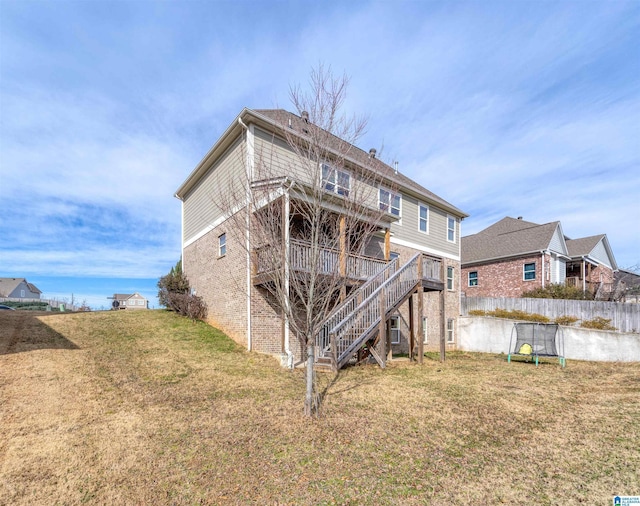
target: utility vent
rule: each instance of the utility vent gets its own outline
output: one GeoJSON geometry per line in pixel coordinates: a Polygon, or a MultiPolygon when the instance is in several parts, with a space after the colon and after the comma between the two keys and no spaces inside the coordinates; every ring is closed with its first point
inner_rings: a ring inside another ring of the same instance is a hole
{"type": "Polygon", "coordinates": [[[394,171],[397,176],[398,173],[398,161],[395,161],[394,164],[394,171]]]}
{"type": "Polygon", "coordinates": [[[376,156],[377,150],[374,148],[372,148],[369,150],[369,154],[370,158],[375,158],[376,156]]]}
{"type": "Polygon", "coordinates": [[[522,220],[524,218],[522,216],[518,216],[517,218],[518,220],[522,220]]]}

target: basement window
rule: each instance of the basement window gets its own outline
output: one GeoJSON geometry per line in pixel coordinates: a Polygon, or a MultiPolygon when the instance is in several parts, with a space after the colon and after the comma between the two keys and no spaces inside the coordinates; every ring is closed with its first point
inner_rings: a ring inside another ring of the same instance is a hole
{"type": "Polygon", "coordinates": [[[398,316],[393,316],[395,317],[391,317],[390,322],[391,344],[400,344],[400,327],[399,329],[400,320],[398,316]]]}
{"type": "Polygon", "coordinates": [[[452,291],[454,290],[454,269],[452,266],[448,266],[447,269],[447,290],[452,291]]]}
{"type": "Polygon", "coordinates": [[[469,287],[478,286],[478,273],[477,271],[473,271],[468,273],[468,285],[469,287]]]}
{"type": "Polygon", "coordinates": [[[446,331],[447,335],[447,342],[449,343],[453,343],[454,341],[454,319],[449,318],[448,320],[447,318],[447,329],[446,331]]]}

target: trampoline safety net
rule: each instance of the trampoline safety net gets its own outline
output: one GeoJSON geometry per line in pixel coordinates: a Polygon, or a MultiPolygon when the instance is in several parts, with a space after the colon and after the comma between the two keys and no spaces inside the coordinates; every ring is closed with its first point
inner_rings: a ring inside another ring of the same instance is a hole
{"type": "Polygon", "coordinates": [[[509,362],[512,355],[522,355],[535,357],[536,365],[538,362],[538,357],[558,357],[562,366],[564,367],[564,360],[563,345],[558,332],[559,328],[558,324],[530,323],[515,323],[512,332],[509,350],[509,362]]]}

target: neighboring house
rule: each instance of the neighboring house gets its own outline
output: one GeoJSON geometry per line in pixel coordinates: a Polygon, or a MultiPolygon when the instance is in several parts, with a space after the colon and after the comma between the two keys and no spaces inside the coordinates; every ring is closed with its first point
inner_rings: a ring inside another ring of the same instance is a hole
{"type": "Polygon", "coordinates": [[[614,273],[614,282],[616,287],[616,291],[621,294],[620,300],[624,302],[633,302],[637,303],[640,302],[640,273],[625,269],[620,269],[614,273]]]}
{"type": "Polygon", "coordinates": [[[29,282],[24,278],[0,278],[0,297],[22,299],[39,299],[42,292],[36,286],[29,282]]]}
{"type": "Polygon", "coordinates": [[[565,236],[559,221],[547,223],[542,225],[525,221],[521,218],[506,217],[478,233],[462,238],[462,272],[465,295],[489,297],[520,297],[523,292],[553,284],[565,284],[578,287],[601,299],[610,299],[613,293],[613,276],[618,267],[605,234],[572,240],[565,236]]]}
{"type": "Polygon", "coordinates": [[[148,300],[137,292],[133,294],[114,294],[112,298],[113,299],[112,306],[113,309],[123,310],[126,309],[148,309],[148,300]]]}
{"type": "MultiPolygon", "coordinates": [[[[182,266],[193,291],[204,299],[208,307],[208,321],[251,350],[303,360],[303,350],[290,335],[281,310],[266,288],[272,276],[261,267],[260,258],[266,248],[270,253],[277,245],[254,245],[233,233],[233,223],[216,200],[229,181],[241,176],[250,179],[252,191],[265,181],[255,176],[255,166],[268,164],[274,177],[268,181],[282,184],[274,190],[273,202],[264,205],[282,206],[286,222],[280,252],[288,242],[290,257],[300,258],[298,268],[303,271],[305,254],[311,244],[305,234],[304,218],[295,215],[295,201],[306,197],[311,177],[291,148],[291,138],[304,139],[312,127],[305,112],[299,116],[284,110],[252,110],[244,108],[175,193],[182,202],[182,266]]],[[[341,272],[351,283],[347,300],[369,300],[361,294],[365,287],[387,285],[379,271],[393,272],[404,269],[418,279],[409,293],[398,294],[383,322],[371,326],[367,332],[349,329],[335,339],[349,339],[350,350],[336,358],[339,368],[386,323],[387,343],[391,343],[393,352],[408,353],[411,342],[414,351],[422,324],[427,348],[438,349],[443,335],[449,347],[455,347],[460,291],[460,224],[467,214],[376,158],[374,149],[367,152],[331,136],[332,142],[348,149],[348,155],[328,148],[324,161],[306,163],[322,170],[321,188],[326,192],[326,206],[349,193],[356,177],[360,183],[363,174],[374,174],[379,183],[371,188],[376,200],[369,205],[377,212],[384,211],[380,226],[372,236],[343,239],[363,245],[360,254],[343,258],[343,251],[327,250],[327,257],[340,258],[341,272]],[[409,321],[410,305],[414,323],[409,321]]],[[[319,359],[331,352],[328,335],[331,327],[326,325],[324,337],[318,334],[316,352],[319,359]]],[[[241,194],[230,207],[237,213],[247,206],[241,194]]],[[[356,313],[325,315],[340,320],[356,313]]],[[[342,340],[335,348],[347,345],[342,340]]]]}

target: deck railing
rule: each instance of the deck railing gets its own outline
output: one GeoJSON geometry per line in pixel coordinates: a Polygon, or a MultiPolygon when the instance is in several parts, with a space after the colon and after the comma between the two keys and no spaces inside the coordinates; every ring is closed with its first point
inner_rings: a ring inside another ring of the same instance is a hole
{"type": "MultiPolygon", "coordinates": [[[[325,274],[340,274],[340,253],[337,249],[327,248],[314,249],[312,243],[296,239],[290,239],[290,269],[302,271],[311,271],[313,263],[316,262],[317,273],[325,274]]],[[[346,258],[346,277],[353,279],[364,280],[378,273],[386,264],[385,260],[354,254],[348,254],[346,258]]],[[[280,266],[281,257],[278,253],[275,246],[268,245],[254,249],[254,264],[255,274],[263,274],[280,266]]]]}

